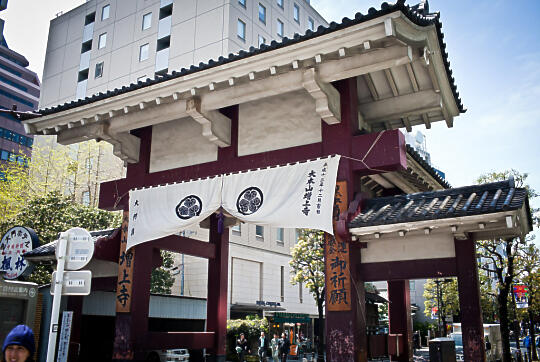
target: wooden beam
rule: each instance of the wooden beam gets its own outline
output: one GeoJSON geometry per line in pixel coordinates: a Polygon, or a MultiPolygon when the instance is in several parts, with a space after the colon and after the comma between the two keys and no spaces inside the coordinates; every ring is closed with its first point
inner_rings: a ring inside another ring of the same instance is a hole
{"type": "Polygon", "coordinates": [[[231,138],[231,120],[220,112],[212,110],[204,112],[201,111],[201,102],[199,98],[191,98],[186,103],[186,113],[202,126],[202,135],[210,141],[220,147],[226,147],[230,146],[231,138]]]}
{"type": "Polygon", "coordinates": [[[363,104],[359,106],[367,122],[371,123],[403,118],[404,117],[414,116],[434,111],[440,111],[442,106],[441,103],[441,96],[431,90],[419,92],[381,100],[374,102],[363,104]]]}
{"type": "Polygon", "coordinates": [[[334,86],[328,83],[321,82],[314,68],[309,68],[303,72],[303,86],[314,99],[315,100],[316,110],[317,114],[329,125],[336,124],[341,122],[341,109],[340,94],[334,86]]]}
{"type": "Polygon", "coordinates": [[[113,145],[113,153],[118,157],[124,161],[128,163],[138,163],[139,159],[140,142],[139,138],[127,132],[115,134],[109,137],[109,139],[105,140],[113,145]]]}
{"type": "Polygon", "coordinates": [[[399,96],[399,92],[393,76],[391,70],[392,69],[385,69],[384,72],[385,75],[388,83],[392,91],[394,97],[398,97],[399,96]]]}
{"type": "Polygon", "coordinates": [[[368,73],[369,74],[365,74],[363,77],[367,85],[370,92],[371,96],[374,101],[378,101],[379,100],[379,96],[375,86],[372,78],[370,74],[368,73]]]}
{"type": "Polygon", "coordinates": [[[171,103],[163,104],[159,106],[146,109],[143,111],[139,110],[128,114],[118,115],[110,119],[110,130],[112,133],[123,132],[156,124],[162,123],[181,118],[187,117],[185,100],[181,100],[171,103]]]}
{"type": "Polygon", "coordinates": [[[418,92],[419,90],[419,86],[415,75],[414,70],[412,66],[412,63],[409,63],[405,65],[407,70],[410,81],[414,92],[418,92]]]}
{"type": "Polygon", "coordinates": [[[376,263],[363,263],[358,265],[359,273],[366,282],[370,281],[414,279],[436,278],[443,277],[449,277],[456,276],[456,262],[455,258],[439,258],[437,259],[425,259],[410,261],[380,262],[376,263]]]}
{"type": "Polygon", "coordinates": [[[425,125],[426,129],[430,129],[431,128],[431,124],[428,116],[426,113],[422,113],[421,116],[422,119],[425,125]]]}

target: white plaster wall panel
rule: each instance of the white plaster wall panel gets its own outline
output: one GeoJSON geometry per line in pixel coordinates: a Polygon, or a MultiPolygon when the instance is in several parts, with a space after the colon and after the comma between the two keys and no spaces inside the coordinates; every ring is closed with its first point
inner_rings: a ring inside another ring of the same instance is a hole
{"type": "MultiPolygon", "coordinates": [[[[70,17],[64,18],[62,17],[51,20],[49,28],[49,33],[47,47],[47,53],[62,46],[66,44],[67,40],[67,35],[69,27],[69,23],[70,17]]],[[[82,37],[82,28],[78,32],[82,37]]]]}
{"type": "MultiPolygon", "coordinates": [[[[155,65],[157,38],[157,33],[136,41],[132,44],[131,49],[131,72],[133,72],[153,66],[155,65]],[[145,61],[139,61],[140,47],[145,44],[149,44],[148,57],[145,61]]],[[[155,77],[153,72],[149,74],[150,78],[155,77]]]]}
{"type": "Polygon", "coordinates": [[[65,70],[61,75],[61,81],[57,95],[58,98],[65,98],[74,97],[76,89],[72,85],[77,84],[78,72],[78,67],[65,70]]]}
{"type": "Polygon", "coordinates": [[[133,4],[133,0],[116,0],[116,9],[115,16],[116,20],[122,19],[123,18],[136,12],[136,8],[133,4]]]}
{"type": "Polygon", "coordinates": [[[114,42],[114,24],[109,24],[99,30],[94,31],[93,39],[92,48],[91,58],[94,59],[112,51],[114,42]],[[106,33],[105,47],[100,49],[98,48],[99,40],[100,35],[106,33]]]}
{"type": "Polygon", "coordinates": [[[184,118],[168,122],[159,125],[153,126],[151,151],[150,160],[150,172],[154,172],[193,165],[217,160],[217,146],[202,136],[202,127],[190,118],[184,118]]]}
{"type": "Polygon", "coordinates": [[[61,81],[64,75],[65,74],[58,74],[47,78],[47,81],[42,83],[40,95],[39,108],[43,108],[49,105],[54,103],[59,97],[60,92],[61,88],[61,81]]]}
{"type": "Polygon", "coordinates": [[[182,68],[188,68],[192,65],[194,64],[194,52],[190,52],[170,59],[169,62],[169,69],[172,70],[179,70],[182,68]]]}
{"type": "Polygon", "coordinates": [[[176,0],[173,6],[172,21],[173,26],[188,20],[195,18],[197,11],[197,7],[203,2],[195,0],[176,0]]]}
{"type": "Polygon", "coordinates": [[[255,304],[256,300],[260,300],[261,284],[261,263],[254,261],[241,259],[232,257],[232,303],[246,303],[255,304]]]}
{"type": "Polygon", "coordinates": [[[111,81],[118,78],[124,77],[130,73],[132,66],[131,67],[133,52],[131,46],[127,46],[113,51],[111,54],[110,59],[108,63],[108,67],[110,71],[108,74],[114,79],[107,79],[111,81]]]}
{"type": "MultiPolygon", "coordinates": [[[[229,32],[223,34],[224,37],[228,36],[230,40],[232,40],[239,45],[241,49],[247,49],[252,44],[253,40],[252,34],[253,32],[253,23],[250,18],[250,14],[246,9],[245,11],[241,6],[240,9],[236,8],[230,8],[230,14],[228,20],[228,26],[229,32]],[[246,37],[245,41],[238,37],[238,18],[246,24],[246,37]]],[[[229,53],[233,53],[233,51],[229,51],[229,53]]]]}
{"type": "Polygon", "coordinates": [[[108,89],[108,88],[107,84],[100,84],[102,85],[97,85],[91,88],[87,88],[86,95],[88,97],[100,93],[105,93],[108,89]]]}
{"type": "Polygon", "coordinates": [[[62,68],[67,69],[77,66],[79,66],[80,62],[81,54],[81,41],[75,41],[67,44],[64,48],[64,52],[62,68]]]}
{"type": "Polygon", "coordinates": [[[149,7],[145,8],[138,11],[135,16],[136,18],[133,30],[134,30],[134,38],[137,39],[148,36],[151,34],[157,33],[158,29],[159,17],[159,3],[149,7]],[[143,18],[147,13],[151,13],[151,27],[143,30],[143,18]]]}
{"type": "Polygon", "coordinates": [[[136,15],[131,15],[117,21],[114,26],[114,38],[111,44],[113,49],[118,49],[125,46],[132,44],[134,40],[134,32],[136,19],[136,15]]]}
{"type": "Polygon", "coordinates": [[[217,59],[222,53],[223,45],[223,41],[218,41],[220,42],[213,43],[195,50],[193,60],[193,64],[197,65],[201,62],[206,63],[211,59],[217,59]]]}
{"type": "Polygon", "coordinates": [[[145,9],[152,6],[158,6],[159,8],[160,0],[133,0],[131,1],[136,1],[136,6],[138,10],[145,9]]]}
{"type": "Polygon", "coordinates": [[[96,16],[95,20],[94,31],[98,31],[109,24],[114,23],[117,18],[116,14],[117,2],[118,1],[112,0],[108,1],[98,1],[96,8],[96,16]],[[109,16],[107,19],[101,20],[103,7],[107,5],[111,6],[110,7],[109,12],[109,16]]]}
{"type": "Polygon", "coordinates": [[[314,100],[304,91],[296,91],[277,96],[267,98],[261,101],[251,102],[240,105],[239,116],[239,139],[238,154],[241,156],[319,142],[322,140],[321,131],[321,118],[316,114],[314,100]]]}
{"type": "MultiPolygon", "coordinates": [[[[195,42],[195,49],[197,49],[216,42],[222,40],[223,36],[222,32],[223,30],[223,7],[215,9],[199,15],[196,19],[195,42]]],[[[201,2],[197,3],[201,5],[201,2]]]]}
{"type": "Polygon", "coordinates": [[[381,262],[407,260],[441,258],[446,258],[455,257],[455,249],[454,240],[451,234],[432,234],[428,236],[406,235],[403,237],[387,239],[376,239],[369,241],[367,249],[362,249],[361,259],[362,263],[381,262]]]}
{"type": "Polygon", "coordinates": [[[57,74],[61,73],[63,70],[63,63],[66,46],[61,47],[51,51],[47,52],[43,72],[44,76],[43,81],[48,78],[57,74]]]}
{"type": "Polygon", "coordinates": [[[171,38],[170,55],[170,59],[174,58],[180,55],[193,51],[195,47],[195,33],[196,23],[194,18],[193,18],[177,24],[171,27],[171,38]]]}
{"type": "Polygon", "coordinates": [[[202,1],[198,1],[197,4],[197,15],[200,15],[210,11],[214,10],[219,7],[223,7],[224,3],[225,5],[225,0],[206,0],[202,1]]]}

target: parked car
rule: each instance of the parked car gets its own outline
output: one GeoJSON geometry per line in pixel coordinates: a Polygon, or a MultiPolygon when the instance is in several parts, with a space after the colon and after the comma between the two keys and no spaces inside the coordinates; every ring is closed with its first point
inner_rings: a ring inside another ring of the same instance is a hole
{"type": "Polygon", "coordinates": [[[146,360],[148,362],[185,362],[189,361],[189,357],[190,357],[188,349],[171,349],[169,350],[155,350],[150,352],[146,360]]]}

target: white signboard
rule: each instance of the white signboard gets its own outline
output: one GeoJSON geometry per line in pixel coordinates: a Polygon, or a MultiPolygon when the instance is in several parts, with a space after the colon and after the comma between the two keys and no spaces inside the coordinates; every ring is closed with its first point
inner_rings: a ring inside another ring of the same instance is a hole
{"type": "Polygon", "coordinates": [[[23,227],[18,226],[10,229],[4,234],[0,242],[0,270],[5,272],[4,277],[7,279],[15,279],[24,274],[28,268],[28,262],[23,258],[23,254],[30,251],[39,244],[37,236],[33,230],[23,227]]]}
{"type": "MultiPolygon", "coordinates": [[[[63,275],[62,288],[62,295],[89,295],[91,290],[91,281],[92,275],[91,271],[84,270],[86,271],[65,271],[63,275]]],[[[56,280],[56,270],[52,276],[52,280],[56,280]]],[[[51,288],[51,295],[54,295],[54,288],[51,288]]]]}
{"type": "Polygon", "coordinates": [[[71,330],[73,315],[73,311],[63,311],[62,322],[59,341],[58,353],[57,358],[57,362],[67,362],[68,355],[71,330]]]}
{"type": "MultiPolygon", "coordinates": [[[[65,265],[65,270],[79,270],[89,263],[93,255],[94,249],[94,243],[89,232],[81,228],[73,228],[67,231],[68,237],[65,265]]],[[[58,258],[59,249],[57,247],[56,252],[58,258]]]]}

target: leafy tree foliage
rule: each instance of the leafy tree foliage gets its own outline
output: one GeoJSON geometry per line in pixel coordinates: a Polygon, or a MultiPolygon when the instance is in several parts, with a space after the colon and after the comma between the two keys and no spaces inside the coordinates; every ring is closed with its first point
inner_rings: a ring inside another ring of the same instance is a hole
{"type": "MultiPolygon", "coordinates": [[[[320,231],[303,229],[299,233],[298,241],[291,250],[292,258],[289,263],[292,269],[291,271],[292,275],[291,282],[294,285],[300,283],[308,289],[315,299],[317,305],[319,317],[319,321],[323,321],[323,309],[325,297],[324,251],[324,233],[320,231]]],[[[322,323],[319,323],[318,340],[323,342],[323,332],[322,323]]],[[[318,356],[323,356],[322,343],[318,343],[318,356]]]]}
{"type": "MultiPolygon", "coordinates": [[[[37,196],[30,199],[25,207],[9,219],[5,219],[0,222],[0,233],[4,233],[11,227],[17,225],[29,227],[35,230],[39,238],[42,245],[53,241],[57,239],[59,233],[67,230],[73,227],[80,227],[90,230],[100,230],[120,226],[120,220],[119,214],[100,210],[96,208],[74,203],[69,196],[63,196],[59,193],[54,191],[42,196],[37,196]]],[[[29,276],[29,280],[41,284],[49,283],[52,271],[50,266],[40,266],[29,276]]]]}
{"type": "Polygon", "coordinates": [[[167,251],[161,251],[162,262],[162,266],[158,268],[153,270],[151,274],[151,287],[150,292],[157,294],[171,294],[171,289],[173,285],[175,280],[170,270],[173,266],[174,262],[174,258],[172,253],[167,251]]]}

